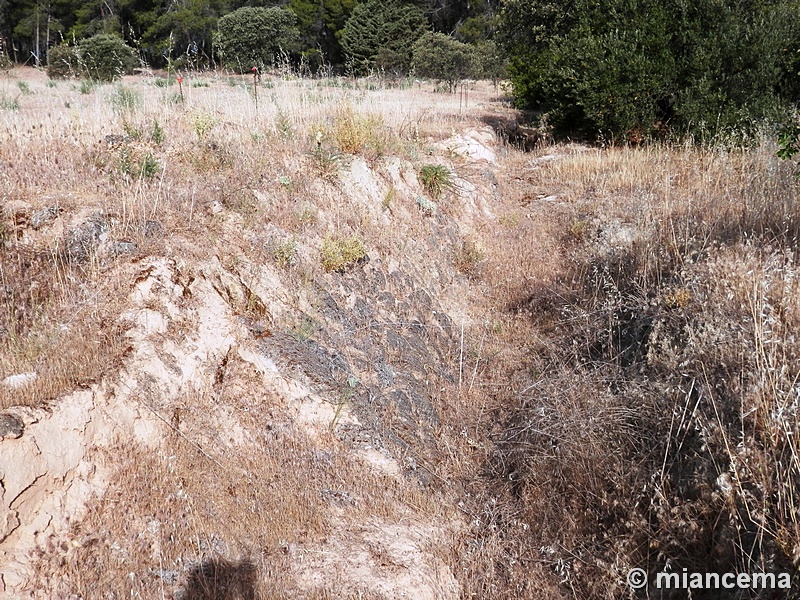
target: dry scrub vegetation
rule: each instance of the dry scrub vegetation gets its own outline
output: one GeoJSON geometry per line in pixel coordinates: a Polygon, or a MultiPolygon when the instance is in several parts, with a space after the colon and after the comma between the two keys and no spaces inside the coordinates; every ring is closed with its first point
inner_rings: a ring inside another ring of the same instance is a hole
{"type": "MultiPolygon", "coordinates": [[[[527,239],[549,235],[548,247],[560,249],[558,263],[546,257],[520,265],[514,256],[535,256],[500,234],[487,253],[496,303],[532,326],[504,334],[517,352],[497,362],[493,369],[510,377],[524,369],[529,376],[503,394],[484,481],[497,495],[484,496],[485,517],[496,532],[488,538],[507,553],[501,569],[516,590],[507,597],[541,597],[525,570],[537,564],[554,571],[565,597],[616,598],[626,596],[625,573],[635,565],[652,574],[666,567],[693,572],[792,572],[794,591],[755,591],[745,597],[797,597],[796,574],[800,561],[798,407],[797,289],[798,185],[790,167],[776,159],[768,143],[752,150],[654,147],[600,151],[563,148],[546,150],[566,156],[520,161],[514,195],[520,207],[505,219],[527,239]],[[524,533],[506,534],[520,521],[530,525],[524,533]]],[[[716,591],[695,590],[693,597],[718,597],[716,591]]]]}
{"type": "MultiPolygon", "coordinates": [[[[435,145],[454,133],[482,126],[481,117],[508,110],[481,87],[467,115],[456,97],[353,81],[266,80],[255,94],[249,77],[185,79],[182,101],[175,88],[144,76],[90,89],[69,81],[51,85],[38,73],[18,71],[2,76],[0,96],[11,97],[23,77],[31,92],[0,112],[0,190],[4,205],[0,270],[0,375],[36,372],[33,384],[2,391],[1,405],[54,403],[62,393],[111,375],[131,350],[118,317],[144,257],[170,257],[185,276],[187,303],[196,266],[212,257],[247,284],[238,293],[221,279],[214,284],[257,339],[292,349],[299,357],[285,369],[306,367],[331,411],[327,429],[313,431],[267,390],[249,363],[226,357],[215,380],[168,406],[144,397],[170,433],[158,448],[121,445],[101,452],[116,474],[65,537],[40,550],[38,572],[42,598],[404,598],[374,573],[391,573],[396,586],[417,584],[405,575],[413,562],[441,598],[639,598],[624,583],[628,569],[796,573],[800,560],[800,381],[797,181],[767,141],[754,149],[663,147],[592,149],[571,145],[544,146],[527,153],[501,145],[496,165],[467,160],[435,145]],[[403,472],[378,471],[353,452],[351,412],[369,426],[403,472]],[[259,278],[266,268],[292,296],[293,310],[276,313],[259,278]],[[60,215],[35,228],[30,221],[50,206],[60,215]],[[408,181],[407,172],[435,175],[436,193],[424,181],[408,181]],[[390,395],[372,395],[380,379],[398,382],[390,395]],[[406,542],[401,552],[385,541],[388,534],[406,542]],[[386,181],[420,191],[408,198],[386,181]],[[362,577],[364,563],[381,567],[362,577]]],[[[795,589],[742,597],[798,597],[795,589]]],[[[163,339],[181,339],[179,323],[163,339]]]]}

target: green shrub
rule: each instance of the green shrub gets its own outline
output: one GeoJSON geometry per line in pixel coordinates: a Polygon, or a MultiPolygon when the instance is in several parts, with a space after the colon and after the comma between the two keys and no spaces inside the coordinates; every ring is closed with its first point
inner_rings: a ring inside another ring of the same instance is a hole
{"type": "MultiPolygon", "coordinates": [[[[783,160],[792,160],[800,151],[800,124],[792,123],[783,127],[778,136],[778,147],[777,156],[783,160]]],[[[800,178],[800,170],[796,170],[795,176],[800,178]]]]}
{"type": "Polygon", "coordinates": [[[140,172],[143,177],[147,178],[151,178],[157,174],[160,169],[160,165],[156,158],[151,153],[147,153],[142,159],[140,172]]]}
{"type": "Polygon", "coordinates": [[[112,35],[102,34],[79,41],[77,49],[81,75],[91,80],[110,82],[115,80],[126,74],[130,74],[138,64],[138,58],[134,49],[126,45],[122,39],[112,35]]]}
{"type": "Polygon", "coordinates": [[[545,114],[556,133],[625,140],[663,133],[666,129],[707,139],[733,131],[751,129],[764,119],[775,120],[786,114],[785,105],[800,100],[800,28],[795,0],[767,0],[753,4],[727,0],[702,0],[690,4],[651,0],[580,0],[566,13],[556,0],[510,0],[504,4],[499,32],[510,61],[509,70],[516,105],[545,114]]]}
{"type": "Polygon", "coordinates": [[[130,150],[126,145],[120,150],[119,163],[119,168],[121,172],[128,176],[136,178],[144,178],[148,179],[153,177],[160,171],[160,164],[151,152],[141,155],[134,151],[130,150]]]}
{"type": "Polygon", "coordinates": [[[450,91],[454,91],[459,81],[477,76],[480,72],[478,57],[474,48],[445,34],[429,32],[422,36],[413,46],[413,64],[415,72],[418,76],[435,79],[446,82],[450,91]]]}
{"type": "Polygon", "coordinates": [[[501,48],[494,41],[487,41],[478,43],[475,49],[478,66],[478,77],[491,80],[495,85],[500,79],[504,79],[507,75],[507,58],[501,48]]]}
{"type": "Polygon", "coordinates": [[[165,140],[165,133],[163,128],[158,121],[154,119],[151,133],[150,138],[153,143],[157,145],[161,145],[165,140]]]}
{"type": "Polygon", "coordinates": [[[48,64],[46,70],[47,75],[52,79],[61,79],[78,76],[78,56],[75,47],[63,44],[49,49],[47,55],[48,64]]]}
{"type": "Polygon", "coordinates": [[[299,37],[296,25],[297,19],[293,12],[277,7],[243,7],[220,18],[218,22],[218,29],[215,39],[216,48],[225,66],[241,73],[248,72],[254,67],[262,69],[272,66],[276,55],[281,52],[291,52],[296,49],[299,37]]]}
{"type": "Polygon", "coordinates": [[[356,236],[351,236],[346,238],[338,238],[326,237],[323,243],[321,254],[321,263],[326,272],[339,272],[343,271],[348,267],[364,259],[367,254],[363,241],[356,236]]]}
{"type": "Polygon", "coordinates": [[[143,129],[125,118],[123,120],[123,130],[126,138],[130,141],[140,141],[143,137],[143,129]]]}

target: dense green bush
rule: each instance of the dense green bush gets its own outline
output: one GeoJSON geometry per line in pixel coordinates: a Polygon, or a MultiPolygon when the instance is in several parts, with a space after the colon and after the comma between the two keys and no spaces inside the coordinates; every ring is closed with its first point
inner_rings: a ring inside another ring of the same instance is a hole
{"type": "Polygon", "coordinates": [[[113,81],[126,74],[130,74],[139,63],[137,55],[134,49],[126,45],[121,38],[106,34],[101,34],[79,41],[77,48],[79,71],[81,76],[91,80],[100,81],[113,81]]]}
{"type": "Polygon", "coordinates": [[[423,12],[415,7],[402,4],[397,0],[369,0],[356,6],[341,32],[341,45],[345,54],[348,68],[353,74],[367,74],[375,68],[400,75],[409,71],[412,61],[412,45],[427,30],[428,22],[423,12]]]}
{"type": "Polygon", "coordinates": [[[479,73],[479,77],[483,79],[488,79],[497,84],[499,80],[504,79],[507,75],[507,69],[508,61],[502,49],[492,40],[477,43],[476,50],[479,73]]]}
{"type": "Polygon", "coordinates": [[[429,32],[423,35],[413,46],[413,66],[417,75],[446,82],[451,92],[455,90],[457,83],[464,79],[478,76],[480,70],[478,58],[475,48],[467,44],[460,42],[445,34],[429,32]]]}
{"type": "Polygon", "coordinates": [[[48,76],[52,79],[62,79],[78,75],[78,56],[74,47],[63,44],[49,49],[47,55],[48,62],[46,71],[48,76]]]}
{"type": "Polygon", "coordinates": [[[776,119],[787,104],[800,101],[800,15],[800,3],[796,0],[763,0],[744,4],[733,0],[701,0],[691,3],[668,0],[577,0],[568,12],[555,0],[510,0],[503,5],[499,34],[510,59],[509,70],[517,105],[546,114],[557,132],[626,139],[670,130],[704,138],[739,130],[765,119],[776,119]]]}
{"type": "Polygon", "coordinates": [[[295,51],[298,43],[297,18],[293,12],[277,7],[243,7],[220,18],[218,22],[218,31],[215,37],[215,42],[219,55],[226,66],[241,72],[248,72],[254,67],[261,69],[274,65],[275,57],[282,52],[291,53],[295,51]]]}

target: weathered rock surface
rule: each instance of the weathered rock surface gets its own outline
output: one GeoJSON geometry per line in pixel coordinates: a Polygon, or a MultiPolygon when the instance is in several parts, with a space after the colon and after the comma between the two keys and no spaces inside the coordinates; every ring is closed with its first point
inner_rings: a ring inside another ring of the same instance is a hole
{"type": "Polygon", "coordinates": [[[32,229],[37,230],[47,225],[56,219],[61,214],[62,210],[59,206],[49,206],[34,212],[30,218],[30,225],[32,229]]]}
{"type": "Polygon", "coordinates": [[[0,441],[7,439],[16,439],[22,436],[24,429],[24,423],[18,418],[12,415],[4,413],[0,413],[0,441]]]}

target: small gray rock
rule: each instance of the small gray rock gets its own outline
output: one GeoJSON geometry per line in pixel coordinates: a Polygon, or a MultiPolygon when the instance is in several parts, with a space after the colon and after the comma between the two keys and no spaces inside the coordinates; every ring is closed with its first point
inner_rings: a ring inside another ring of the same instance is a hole
{"type": "Polygon", "coordinates": [[[143,229],[143,233],[146,238],[154,237],[162,234],[163,230],[163,227],[159,221],[155,220],[149,220],[145,222],[143,229]]]}
{"type": "Polygon", "coordinates": [[[62,210],[59,206],[49,206],[34,212],[30,218],[29,224],[34,230],[38,230],[57,218],[61,214],[62,210]]]}
{"type": "Polygon", "coordinates": [[[351,504],[351,505],[356,503],[353,497],[349,492],[345,491],[330,489],[321,489],[319,491],[321,496],[334,502],[341,505],[351,504]]]}
{"type": "Polygon", "coordinates": [[[39,375],[35,372],[29,372],[25,373],[15,374],[6,377],[0,381],[0,385],[13,389],[20,389],[36,380],[39,375]]]}
{"type": "Polygon", "coordinates": [[[104,139],[106,144],[109,149],[114,150],[119,149],[121,146],[129,141],[129,136],[120,135],[116,134],[106,135],[104,139]]]}
{"type": "Polygon", "coordinates": [[[165,583],[169,585],[173,585],[177,583],[180,577],[180,573],[178,570],[160,569],[156,570],[152,568],[151,572],[153,575],[161,579],[165,583]]]}
{"type": "Polygon", "coordinates": [[[109,249],[109,255],[113,257],[126,254],[131,254],[135,252],[138,248],[137,243],[130,241],[119,241],[112,243],[109,249]]]}
{"type": "Polygon", "coordinates": [[[104,214],[102,213],[97,213],[83,223],[74,228],[67,233],[64,243],[64,256],[68,261],[76,263],[82,263],[87,261],[90,255],[96,248],[99,243],[101,235],[107,231],[109,227],[104,214]]]}
{"type": "Polygon", "coordinates": [[[0,413],[0,440],[11,439],[16,439],[22,436],[24,429],[24,425],[22,421],[16,417],[5,413],[0,413]]]}

